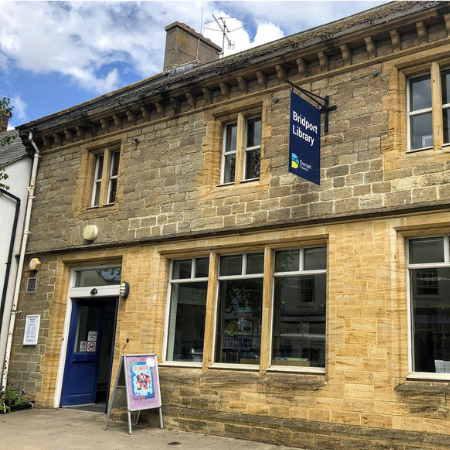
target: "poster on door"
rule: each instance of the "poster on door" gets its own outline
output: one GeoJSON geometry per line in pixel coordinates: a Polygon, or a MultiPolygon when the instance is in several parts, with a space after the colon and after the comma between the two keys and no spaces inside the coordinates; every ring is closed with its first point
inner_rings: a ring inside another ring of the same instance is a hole
{"type": "Polygon", "coordinates": [[[149,354],[145,355],[124,355],[124,359],[127,393],[127,398],[130,411],[135,411],[145,409],[157,408],[161,406],[161,400],[159,382],[157,359],[156,354],[149,354]]]}

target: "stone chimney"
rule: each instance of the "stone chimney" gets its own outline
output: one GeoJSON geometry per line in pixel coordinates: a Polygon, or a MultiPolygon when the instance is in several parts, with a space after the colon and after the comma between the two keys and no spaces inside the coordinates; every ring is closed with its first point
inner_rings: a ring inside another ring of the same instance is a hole
{"type": "Polygon", "coordinates": [[[2,113],[0,115],[0,132],[2,132],[7,131],[9,120],[9,118],[13,115],[8,110],[5,114],[3,110],[2,113]]]}
{"type": "Polygon", "coordinates": [[[164,71],[170,71],[182,66],[192,63],[195,65],[214,61],[219,59],[219,55],[222,51],[221,48],[208,39],[204,38],[202,34],[195,32],[195,30],[180,22],[175,22],[165,27],[166,33],[166,43],[164,63],[164,71]]]}

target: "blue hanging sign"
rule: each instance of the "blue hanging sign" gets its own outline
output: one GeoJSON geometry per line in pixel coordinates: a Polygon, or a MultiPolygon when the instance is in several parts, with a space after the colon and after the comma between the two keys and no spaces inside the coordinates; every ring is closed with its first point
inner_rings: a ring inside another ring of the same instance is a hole
{"type": "Polygon", "coordinates": [[[290,100],[290,121],[289,144],[289,172],[290,172],[316,184],[320,185],[320,111],[309,103],[291,91],[290,100]]]}

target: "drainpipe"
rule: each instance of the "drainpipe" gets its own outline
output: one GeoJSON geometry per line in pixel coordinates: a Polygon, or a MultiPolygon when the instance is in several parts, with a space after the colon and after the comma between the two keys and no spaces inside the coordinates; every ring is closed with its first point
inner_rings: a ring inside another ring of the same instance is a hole
{"type": "Polygon", "coordinates": [[[16,203],[16,207],[14,220],[10,242],[8,257],[6,265],[7,265],[5,274],[5,278],[2,295],[0,307],[0,334],[1,336],[2,325],[5,306],[6,300],[7,290],[9,282],[9,278],[12,261],[14,247],[15,237],[16,233],[21,202],[20,198],[17,197],[10,193],[6,190],[0,187],[0,192],[4,194],[13,199],[16,203]]]}
{"type": "Polygon", "coordinates": [[[17,310],[17,306],[25,256],[25,252],[29,233],[29,227],[31,216],[32,205],[34,197],[35,184],[40,153],[38,148],[33,140],[33,134],[31,131],[28,138],[30,143],[34,149],[34,154],[30,184],[28,191],[27,209],[26,209],[24,230],[20,254],[13,300],[11,311],[10,322],[7,340],[2,381],[1,392],[5,392],[6,389],[13,334],[17,310]]]}

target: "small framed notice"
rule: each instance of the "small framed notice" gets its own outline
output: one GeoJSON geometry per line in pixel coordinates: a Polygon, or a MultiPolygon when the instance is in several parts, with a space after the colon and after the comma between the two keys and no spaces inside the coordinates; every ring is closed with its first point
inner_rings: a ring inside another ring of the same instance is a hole
{"type": "Polygon", "coordinates": [[[27,315],[26,318],[25,331],[24,336],[23,345],[37,345],[39,332],[40,322],[40,315],[27,315]]]}

